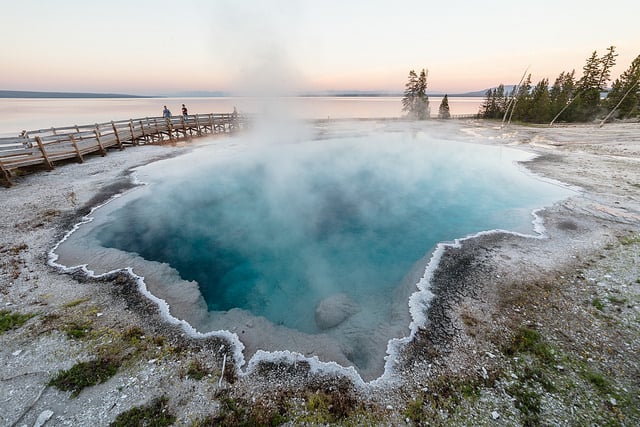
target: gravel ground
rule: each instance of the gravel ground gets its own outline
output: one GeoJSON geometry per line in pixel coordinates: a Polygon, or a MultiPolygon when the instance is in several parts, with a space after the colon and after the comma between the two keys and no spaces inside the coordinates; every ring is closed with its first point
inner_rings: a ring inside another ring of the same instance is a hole
{"type": "Polygon", "coordinates": [[[519,147],[539,155],[524,166],[532,173],[581,188],[579,194],[539,212],[546,230],[544,236],[535,238],[503,233],[485,234],[447,246],[430,282],[434,297],[426,314],[428,321],[400,346],[390,363],[393,369],[382,380],[366,383],[340,369],[321,369],[306,359],[285,354],[240,368],[232,344],[221,338],[190,338],[181,327],[164,320],[155,304],[138,292],[135,282],[124,272],[95,280],[79,274],[61,274],[47,264],[47,253],[89,208],[130,186],[130,168],[191,149],[192,145],[135,147],[101,156],[18,177],[14,187],[0,190],[0,307],[4,313],[29,315],[0,336],[0,425],[110,425],[119,414],[131,421],[144,416],[130,409],[140,406],[148,409],[147,417],[183,425],[339,424],[412,425],[640,425],[640,135],[639,123],[541,128],[513,126],[502,130],[492,123],[474,122],[416,124],[458,138],[519,147]],[[62,371],[81,366],[83,362],[93,363],[78,381],[113,365],[115,371],[85,389],[63,391],[51,381],[62,371]]]}

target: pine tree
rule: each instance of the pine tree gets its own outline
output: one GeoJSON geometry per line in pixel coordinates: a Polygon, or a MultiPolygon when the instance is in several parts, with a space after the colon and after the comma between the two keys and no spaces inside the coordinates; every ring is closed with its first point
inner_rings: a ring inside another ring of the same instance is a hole
{"type": "Polygon", "coordinates": [[[547,123],[551,118],[551,106],[549,90],[549,84],[548,79],[545,78],[538,83],[532,90],[531,95],[530,105],[527,116],[527,121],[535,123],[547,123]]]}
{"type": "Polygon", "coordinates": [[[479,109],[478,114],[480,117],[486,119],[493,118],[491,115],[493,111],[493,97],[494,91],[489,88],[485,94],[485,98],[479,109]]]}
{"type": "Polygon", "coordinates": [[[531,102],[531,74],[529,74],[518,87],[516,92],[515,97],[513,108],[513,114],[512,119],[517,120],[523,121],[527,121],[529,117],[529,110],[531,102]]]}
{"type": "Polygon", "coordinates": [[[508,102],[509,97],[505,90],[504,84],[500,84],[495,90],[494,96],[495,102],[495,118],[502,119],[504,116],[507,108],[508,102]]]}
{"type": "Polygon", "coordinates": [[[404,97],[402,98],[403,111],[407,112],[410,117],[415,108],[416,92],[418,77],[414,70],[410,70],[408,78],[408,81],[405,85],[404,97]]]}
{"type": "Polygon", "coordinates": [[[601,103],[601,94],[607,87],[607,83],[610,79],[610,72],[615,63],[616,54],[614,46],[610,46],[607,53],[600,59],[595,50],[588,59],[583,69],[583,75],[577,83],[578,89],[578,93],[576,96],[576,114],[575,119],[582,121],[587,121],[591,120],[598,114],[601,103]]]}
{"type": "Polygon", "coordinates": [[[600,67],[600,74],[598,82],[599,89],[604,91],[607,87],[607,83],[611,78],[610,73],[612,69],[616,62],[616,57],[619,55],[615,53],[615,46],[611,46],[606,50],[608,51],[600,60],[599,69],[600,67]]]}
{"type": "Polygon", "coordinates": [[[426,95],[427,81],[427,73],[426,69],[421,70],[419,77],[413,69],[409,73],[408,81],[405,85],[405,90],[403,100],[402,98],[403,111],[407,112],[407,116],[412,119],[423,120],[429,118],[430,113],[428,96],[426,95]]]}
{"type": "Polygon", "coordinates": [[[446,93],[439,107],[438,119],[450,119],[451,115],[450,114],[450,110],[448,100],[448,96],[446,93]]]}
{"type": "Polygon", "coordinates": [[[557,118],[562,121],[573,121],[573,108],[569,105],[576,94],[575,69],[570,72],[562,72],[556,80],[550,91],[551,114],[552,118],[557,116],[562,110],[562,114],[557,118]]]}
{"type": "Polygon", "coordinates": [[[617,107],[614,117],[623,118],[640,116],[640,55],[638,55],[627,70],[621,74],[619,78],[613,83],[612,88],[607,97],[606,102],[607,107],[610,111],[617,107]]]}
{"type": "Polygon", "coordinates": [[[505,93],[505,89],[502,83],[498,87],[487,90],[485,100],[481,106],[478,113],[480,117],[488,119],[501,119],[505,113],[508,99],[505,93]]]}

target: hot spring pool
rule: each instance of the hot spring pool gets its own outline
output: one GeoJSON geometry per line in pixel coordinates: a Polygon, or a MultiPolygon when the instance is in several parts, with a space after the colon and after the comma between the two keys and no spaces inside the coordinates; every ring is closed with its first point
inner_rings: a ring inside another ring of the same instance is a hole
{"type": "Polygon", "coordinates": [[[173,315],[187,320],[199,330],[230,330],[238,335],[250,356],[257,350],[292,350],[355,367],[365,379],[381,375],[387,341],[407,335],[411,319],[408,302],[436,244],[485,230],[500,229],[532,233],[532,211],[570,195],[569,189],[531,177],[516,162],[531,158],[529,153],[512,149],[436,138],[428,133],[395,131],[271,144],[251,144],[241,136],[211,144],[190,153],[142,167],[136,174],[149,185],[131,192],[95,212],[92,223],[84,225],[57,249],[64,265],[86,264],[97,273],[127,266],[146,279],[152,293],[168,301],[173,315]]]}

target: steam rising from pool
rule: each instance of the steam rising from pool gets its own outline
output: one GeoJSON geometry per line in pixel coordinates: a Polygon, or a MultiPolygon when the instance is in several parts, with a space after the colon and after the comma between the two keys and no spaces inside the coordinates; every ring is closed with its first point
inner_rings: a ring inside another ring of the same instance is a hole
{"type": "Polygon", "coordinates": [[[528,159],[526,152],[441,139],[422,133],[395,131],[319,139],[305,138],[273,144],[252,144],[241,136],[213,144],[183,156],[146,166],[139,171],[142,180],[151,183],[142,191],[136,191],[114,204],[81,238],[102,249],[101,261],[94,259],[89,264],[99,264],[111,258],[151,273],[162,297],[199,330],[227,329],[237,333],[250,356],[258,350],[292,350],[355,367],[366,380],[382,374],[387,341],[407,335],[411,319],[408,302],[436,243],[491,229],[531,232],[531,211],[568,195],[567,190],[526,175],[514,161],[528,159]]]}

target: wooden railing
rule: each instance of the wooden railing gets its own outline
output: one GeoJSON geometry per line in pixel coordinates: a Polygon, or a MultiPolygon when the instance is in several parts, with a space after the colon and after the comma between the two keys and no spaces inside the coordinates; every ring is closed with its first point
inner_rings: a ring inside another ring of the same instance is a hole
{"type": "Polygon", "coordinates": [[[481,115],[477,114],[459,114],[457,115],[451,115],[450,118],[453,119],[479,119],[481,115]]]}
{"type": "Polygon", "coordinates": [[[12,186],[12,177],[16,170],[27,167],[42,166],[52,170],[56,162],[73,159],[83,163],[85,155],[96,153],[105,156],[108,148],[124,149],[126,145],[153,144],[171,143],[176,141],[207,134],[228,133],[247,127],[247,116],[235,114],[198,114],[185,116],[173,116],[169,118],[151,117],[85,125],[24,131],[19,137],[0,138],[0,160],[1,178],[6,186],[12,186]]]}

